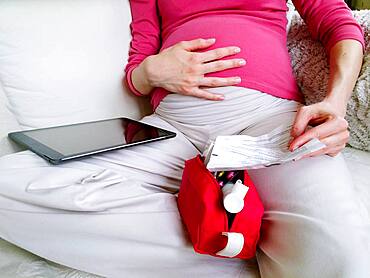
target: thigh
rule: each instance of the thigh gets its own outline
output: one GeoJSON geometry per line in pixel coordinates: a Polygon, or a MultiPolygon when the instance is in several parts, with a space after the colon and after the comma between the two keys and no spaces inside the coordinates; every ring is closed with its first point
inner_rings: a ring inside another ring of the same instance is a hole
{"type": "Polygon", "coordinates": [[[370,255],[369,244],[369,220],[366,210],[355,193],[351,178],[342,155],[340,154],[335,157],[331,157],[324,155],[292,162],[279,166],[274,166],[264,169],[251,170],[250,174],[257,186],[266,210],[263,220],[262,233],[257,257],[263,277],[320,277],[369,277],[370,272],[368,261],[370,255]]]}
{"type": "MultiPolygon", "coordinates": [[[[369,218],[366,209],[356,194],[351,175],[341,153],[334,157],[326,155],[317,156],[266,168],[249,170],[251,176],[256,185],[265,207],[265,214],[263,219],[262,232],[257,257],[262,277],[369,277],[370,269],[367,261],[370,255],[370,237],[369,218]]],[[[297,111],[287,109],[275,115],[271,114],[271,117],[244,130],[243,134],[257,136],[268,132],[283,123],[289,131],[297,111]]]]}

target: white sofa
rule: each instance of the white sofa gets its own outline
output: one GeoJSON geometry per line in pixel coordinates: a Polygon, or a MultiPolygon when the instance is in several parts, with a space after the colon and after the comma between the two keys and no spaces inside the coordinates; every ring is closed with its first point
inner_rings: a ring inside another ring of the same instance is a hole
{"type": "MultiPolygon", "coordinates": [[[[56,0],[50,1],[24,0],[0,1],[0,156],[23,150],[6,138],[8,132],[22,129],[120,116],[127,116],[137,119],[150,112],[147,100],[136,98],[120,86],[124,65],[127,60],[127,55],[130,38],[129,23],[131,19],[128,0],[84,0],[68,1],[56,0]],[[78,100],[68,104],[68,99],[78,100]]],[[[48,262],[31,254],[0,239],[0,277],[96,277],[82,272],[48,262]]],[[[356,188],[370,211],[370,153],[347,147],[343,152],[354,179],[356,188]]],[[[250,277],[259,277],[257,268],[251,261],[250,277]]]]}

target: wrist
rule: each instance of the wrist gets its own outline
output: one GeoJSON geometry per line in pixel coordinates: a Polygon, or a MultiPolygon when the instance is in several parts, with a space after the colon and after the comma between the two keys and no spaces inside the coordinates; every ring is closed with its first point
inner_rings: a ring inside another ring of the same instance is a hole
{"type": "Polygon", "coordinates": [[[132,70],[131,77],[132,82],[137,91],[138,91],[143,95],[149,95],[151,91],[153,88],[150,84],[147,73],[145,60],[143,60],[137,67],[132,70]]]}
{"type": "Polygon", "coordinates": [[[324,98],[323,101],[330,104],[338,113],[339,116],[345,117],[346,113],[348,100],[344,98],[339,98],[341,97],[330,95],[330,94],[324,98]]]}
{"type": "Polygon", "coordinates": [[[148,85],[146,86],[155,87],[160,87],[156,84],[159,83],[155,81],[156,79],[156,73],[158,70],[158,68],[156,68],[156,64],[155,59],[156,55],[150,55],[144,59],[141,65],[142,65],[143,77],[144,75],[145,83],[148,85]]]}

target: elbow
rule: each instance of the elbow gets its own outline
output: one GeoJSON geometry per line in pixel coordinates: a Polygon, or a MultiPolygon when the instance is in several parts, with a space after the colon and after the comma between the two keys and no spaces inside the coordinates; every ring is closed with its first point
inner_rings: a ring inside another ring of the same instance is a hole
{"type": "Polygon", "coordinates": [[[121,80],[121,85],[124,91],[131,91],[130,88],[129,83],[128,85],[127,74],[127,69],[125,69],[124,74],[121,80]]]}
{"type": "Polygon", "coordinates": [[[326,49],[326,52],[329,53],[331,48],[338,42],[344,40],[355,40],[359,42],[362,46],[364,53],[365,47],[364,32],[359,24],[353,16],[351,11],[346,7],[343,6],[325,14],[325,16],[321,20],[317,30],[317,36],[323,44],[326,49]]]}
{"type": "Polygon", "coordinates": [[[365,43],[363,31],[360,25],[355,22],[353,23],[349,23],[343,24],[332,29],[332,30],[327,32],[322,36],[321,40],[325,48],[327,53],[330,53],[330,50],[339,42],[345,40],[351,40],[356,41],[355,44],[359,43],[361,45],[362,55],[365,51],[365,43]]]}

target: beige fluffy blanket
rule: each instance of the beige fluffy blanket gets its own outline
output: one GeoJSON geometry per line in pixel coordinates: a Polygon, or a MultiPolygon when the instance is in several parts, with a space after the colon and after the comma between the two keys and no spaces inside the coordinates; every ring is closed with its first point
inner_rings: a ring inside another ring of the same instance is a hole
{"type": "MultiPolygon", "coordinates": [[[[313,40],[310,35],[303,21],[297,12],[292,13],[290,28],[288,34],[288,48],[292,60],[292,64],[298,83],[305,97],[306,104],[311,104],[320,101],[326,94],[329,71],[328,62],[324,49],[321,43],[313,40]]],[[[349,124],[350,138],[348,145],[363,150],[370,151],[370,65],[370,10],[365,10],[361,11],[354,11],[353,14],[364,30],[366,45],[366,49],[364,61],[361,72],[347,107],[347,113],[345,117],[349,124]]]]}

